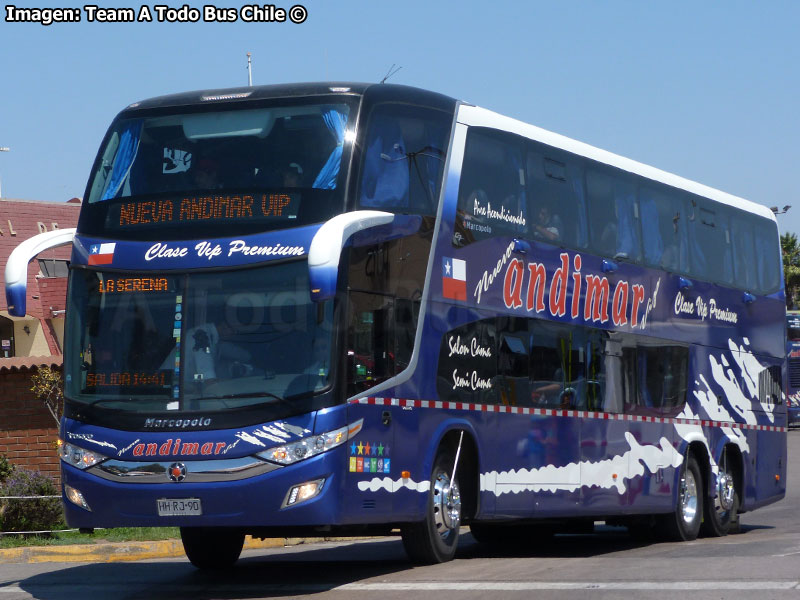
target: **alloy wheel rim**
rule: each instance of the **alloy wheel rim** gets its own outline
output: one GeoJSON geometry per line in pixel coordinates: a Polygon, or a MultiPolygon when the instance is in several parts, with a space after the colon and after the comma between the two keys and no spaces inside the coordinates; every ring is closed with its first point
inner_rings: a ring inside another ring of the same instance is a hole
{"type": "Polygon", "coordinates": [[[718,474],[718,484],[717,497],[715,503],[718,513],[725,513],[729,511],[733,508],[734,500],[735,488],[732,475],[727,472],[723,471],[718,474]]]}
{"type": "Polygon", "coordinates": [[[434,482],[433,499],[433,503],[432,507],[434,524],[440,536],[445,539],[455,530],[457,530],[460,524],[461,512],[461,501],[460,492],[457,482],[451,483],[450,478],[445,472],[439,472],[434,482]]]}
{"type": "Polygon", "coordinates": [[[681,482],[681,515],[683,520],[686,525],[690,525],[695,521],[698,510],[698,494],[697,483],[693,471],[687,470],[684,475],[681,482]]]}

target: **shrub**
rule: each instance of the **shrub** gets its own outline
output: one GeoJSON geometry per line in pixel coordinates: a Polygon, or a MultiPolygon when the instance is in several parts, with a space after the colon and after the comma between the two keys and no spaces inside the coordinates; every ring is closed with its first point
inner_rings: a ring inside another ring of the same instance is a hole
{"type": "Polygon", "coordinates": [[[6,457],[0,454],[0,485],[13,473],[15,469],[14,465],[10,463],[6,457]]]}
{"type": "MultiPolygon", "coordinates": [[[[0,500],[0,531],[14,532],[19,531],[38,531],[51,530],[63,528],[64,522],[60,498],[47,498],[45,499],[32,499],[0,500]]],[[[12,471],[0,485],[0,496],[44,496],[59,495],[60,491],[52,479],[36,471],[30,471],[19,468],[12,471]]]]}

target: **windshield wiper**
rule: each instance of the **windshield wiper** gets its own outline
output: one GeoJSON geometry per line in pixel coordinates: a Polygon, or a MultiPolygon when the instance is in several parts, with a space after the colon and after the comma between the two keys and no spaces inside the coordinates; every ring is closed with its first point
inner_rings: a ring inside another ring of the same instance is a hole
{"type": "Polygon", "coordinates": [[[84,407],[88,408],[98,404],[109,402],[127,402],[132,399],[106,398],[99,398],[101,399],[96,399],[86,403],[83,403],[84,407]]]}
{"type": "Polygon", "coordinates": [[[280,396],[270,392],[244,392],[240,393],[229,394],[210,396],[203,396],[196,398],[191,398],[192,401],[203,400],[221,400],[247,398],[266,397],[272,398],[282,403],[292,406],[292,403],[288,400],[280,396]]]}

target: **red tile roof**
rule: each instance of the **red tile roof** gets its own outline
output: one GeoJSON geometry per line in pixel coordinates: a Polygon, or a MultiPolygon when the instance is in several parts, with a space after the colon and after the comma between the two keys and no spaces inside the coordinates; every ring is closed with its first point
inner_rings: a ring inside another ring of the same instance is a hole
{"type": "Polygon", "coordinates": [[[63,356],[39,356],[37,357],[24,357],[4,358],[0,359],[0,373],[22,371],[30,371],[42,366],[57,367],[61,367],[63,363],[63,356]]]}

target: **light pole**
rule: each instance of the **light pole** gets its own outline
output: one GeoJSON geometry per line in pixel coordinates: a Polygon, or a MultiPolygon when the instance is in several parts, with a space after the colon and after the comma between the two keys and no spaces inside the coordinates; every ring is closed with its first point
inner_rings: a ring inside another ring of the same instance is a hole
{"type": "MultiPolygon", "coordinates": [[[[7,147],[0,147],[0,152],[9,152],[11,148],[7,147]]],[[[1,183],[1,179],[0,182],[0,198],[2,198],[1,183]]]]}
{"type": "Polygon", "coordinates": [[[791,208],[791,205],[785,205],[780,211],[777,206],[770,207],[770,209],[775,215],[779,215],[784,214],[791,208]]]}

